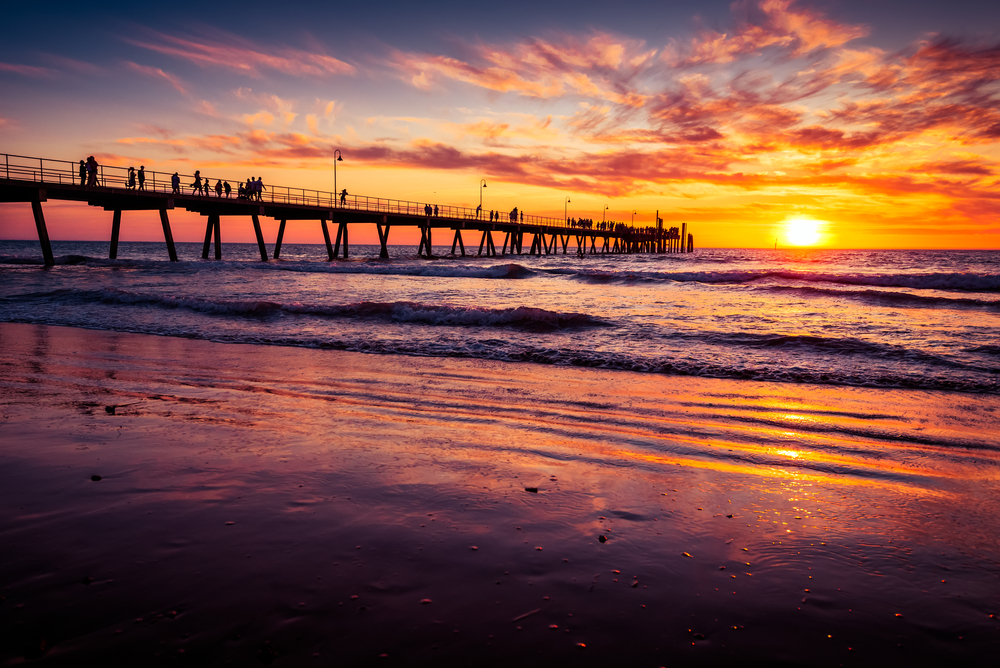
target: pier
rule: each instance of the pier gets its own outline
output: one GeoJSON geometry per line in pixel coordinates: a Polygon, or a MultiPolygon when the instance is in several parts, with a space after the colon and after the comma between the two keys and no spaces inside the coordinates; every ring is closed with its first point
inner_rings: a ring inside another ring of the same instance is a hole
{"type": "Polygon", "coordinates": [[[130,185],[128,168],[100,165],[96,177],[96,185],[86,185],[78,162],[5,154],[0,179],[0,202],[30,203],[45,265],[55,264],[44,216],[43,203],[52,200],[78,201],[106,210],[113,216],[108,258],[116,259],[123,212],[158,210],[168,258],[178,261],[168,213],[176,208],[198,213],[207,219],[202,257],[207,259],[214,245],[214,259],[222,259],[222,217],[251,219],[262,262],[270,260],[260,224],[260,216],[280,221],[272,255],[278,260],[287,223],[310,221],[320,225],[329,261],[349,257],[349,225],[374,222],[380,242],[380,258],[388,258],[389,230],[400,225],[420,228],[419,257],[433,257],[433,233],[446,233],[451,240],[451,255],[467,256],[463,231],[470,231],[480,238],[476,256],[516,254],[543,255],[566,254],[574,241],[576,255],[694,252],[694,239],[685,226],[665,228],[658,212],[655,225],[637,227],[620,224],[602,230],[597,222],[587,226],[564,219],[522,214],[516,219],[504,212],[501,220],[488,220],[485,213],[472,208],[353,195],[268,184],[260,199],[236,197],[240,180],[228,180],[234,187],[231,196],[193,193],[194,175],[180,175],[180,191],[172,189],[171,174],[146,170],[144,187],[130,185]]]}

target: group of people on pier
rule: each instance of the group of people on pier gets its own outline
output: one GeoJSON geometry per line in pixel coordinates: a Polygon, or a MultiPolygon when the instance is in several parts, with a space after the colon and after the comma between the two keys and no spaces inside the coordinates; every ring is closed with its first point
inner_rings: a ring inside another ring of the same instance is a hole
{"type": "Polygon", "coordinates": [[[126,190],[135,190],[146,191],[145,185],[146,179],[144,166],[140,166],[138,173],[133,166],[129,166],[126,185],[126,190]]]}
{"type": "MultiPolygon", "coordinates": [[[[513,223],[524,222],[524,215],[523,211],[519,212],[518,208],[516,207],[510,211],[508,215],[509,222],[513,223]]],[[[492,210],[489,213],[489,218],[490,222],[500,222],[501,218],[501,212],[492,210]]],[[[478,209],[477,211],[477,218],[478,216],[478,209]]]]}
{"type": "Polygon", "coordinates": [[[91,187],[95,187],[99,185],[99,165],[93,156],[89,156],[86,160],[79,160],[79,177],[81,186],[91,187]]]}
{"type": "Polygon", "coordinates": [[[612,232],[616,234],[650,234],[656,231],[656,226],[636,226],[614,221],[606,221],[596,222],[591,219],[585,219],[567,218],[567,225],[573,228],[598,231],[603,232],[612,232]]]}

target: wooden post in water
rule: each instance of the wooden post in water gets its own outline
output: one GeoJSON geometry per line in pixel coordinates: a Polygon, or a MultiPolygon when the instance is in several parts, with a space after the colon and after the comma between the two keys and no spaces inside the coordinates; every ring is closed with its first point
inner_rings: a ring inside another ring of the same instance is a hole
{"type": "Polygon", "coordinates": [[[252,219],[255,233],[261,257],[261,261],[266,262],[269,260],[268,255],[263,237],[259,219],[257,214],[252,214],[252,219]]]}
{"type": "MultiPolygon", "coordinates": [[[[330,233],[326,218],[320,220],[322,232],[323,233],[325,245],[328,253],[328,260],[330,261],[334,260],[336,256],[331,241],[330,233]]],[[[338,237],[338,249],[339,247],[339,235],[338,237]]]]}
{"type": "Polygon", "coordinates": [[[680,252],[685,252],[684,243],[685,238],[686,240],[686,236],[687,222],[683,223],[682,224],[680,239],[681,243],[680,242],[681,249],[680,247],[680,252]]]}
{"type": "Polygon", "coordinates": [[[343,228],[343,257],[346,261],[349,257],[348,225],[346,222],[340,223],[343,228]]]}
{"type": "Polygon", "coordinates": [[[212,216],[210,214],[207,218],[205,238],[203,248],[202,258],[207,260],[210,247],[212,234],[214,229],[214,224],[212,216]]]}
{"type": "Polygon", "coordinates": [[[692,253],[694,250],[694,241],[693,234],[689,232],[687,241],[688,247],[688,251],[686,252],[692,253]]]}
{"type": "Polygon", "coordinates": [[[221,237],[221,222],[219,214],[211,214],[210,217],[212,224],[214,235],[214,252],[216,260],[221,260],[222,256],[221,237]]]}
{"type": "Polygon", "coordinates": [[[274,259],[279,259],[281,247],[283,241],[283,237],[286,225],[286,219],[281,219],[274,249],[273,256],[274,259]]]}
{"type": "Polygon", "coordinates": [[[117,259],[117,255],[121,220],[121,209],[115,209],[113,215],[112,233],[109,254],[109,259],[117,259]]]}
{"type": "MultiPolygon", "coordinates": [[[[376,223],[378,233],[380,240],[380,259],[388,259],[389,257],[387,249],[387,242],[390,225],[387,222],[387,216],[383,215],[381,224],[376,223]],[[383,229],[383,224],[384,226],[384,232],[383,229]]],[[[464,257],[464,246],[463,244],[462,251],[464,257]]]]}
{"type": "Polygon", "coordinates": [[[41,204],[41,198],[30,201],[31,205],[45,265],[50,266],[54,266],[54,258],[49,237],[48,235],[41,204]]]}
{"type": "Polygon", "coordinates": [[[159,214],[170,261],[177,263],[178,259],[167,212],[166,208],[160,208],[159,214]]]}

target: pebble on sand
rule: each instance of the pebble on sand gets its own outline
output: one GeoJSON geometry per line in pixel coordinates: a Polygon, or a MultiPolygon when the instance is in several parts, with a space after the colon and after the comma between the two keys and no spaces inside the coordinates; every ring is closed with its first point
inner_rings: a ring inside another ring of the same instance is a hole
{"type": "Polygon", "coordinates": [[[91,478],[91,480],[95,482],[98,481],[102,480],[102,476],[98,475],[92,475],[91,478]]]}

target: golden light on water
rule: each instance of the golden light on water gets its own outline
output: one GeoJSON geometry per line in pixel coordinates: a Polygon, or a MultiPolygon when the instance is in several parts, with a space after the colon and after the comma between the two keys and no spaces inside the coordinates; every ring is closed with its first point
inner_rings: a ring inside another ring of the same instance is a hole
{"type": "Polygon", "coordinates": [[[798,246],[812,246],[818,244],[822,237],[822,229],[825,222],[806,218],[792,218],[784,222],[786,242],[791,245],[798,246]]]}

